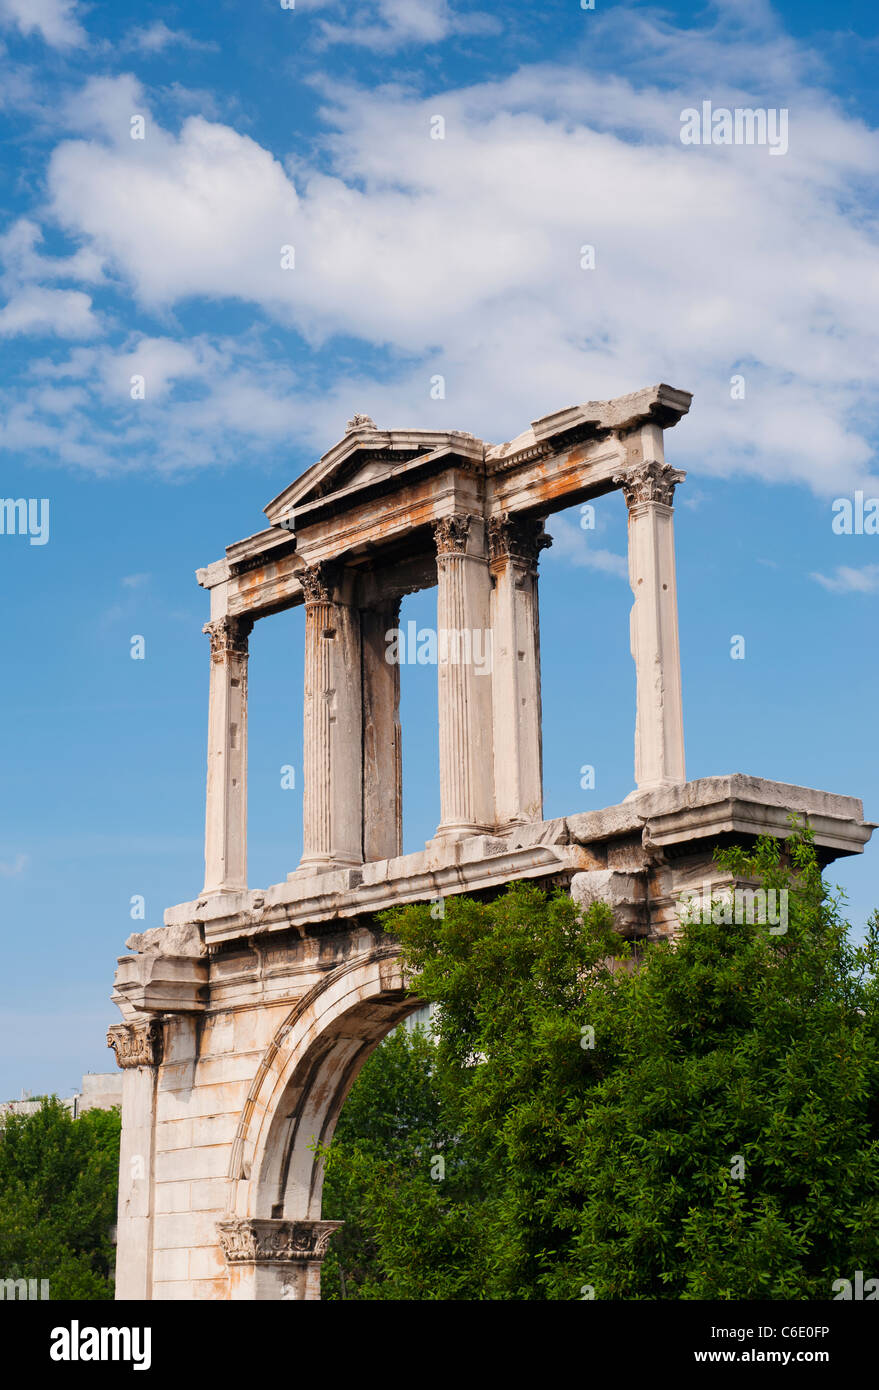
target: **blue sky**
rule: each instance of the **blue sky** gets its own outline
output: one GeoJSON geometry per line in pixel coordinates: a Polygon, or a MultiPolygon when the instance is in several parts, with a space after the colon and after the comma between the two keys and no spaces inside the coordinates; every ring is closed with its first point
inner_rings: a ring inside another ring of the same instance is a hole
{"type": "MultiPolygon", "coordinates": [[[[262,507],[339,437],[354,410],[384,425],[461,428],[500,443],[551,410],[665,381],[695,392],[691,415],[666,439],[669,458],[689,475],[677,498],[677,551],[688,775],[740,771],[856,795],[879,820],[879,775],[874,747],[879,536],[833,533],[833,499],[877,495],[877,29],[872,5],[843,3],[663,5],[552,0],[537,7],[403,0],[151,4],[0,0],[0,113],[6,136],[0,227],[0,440],[3,496],[50,500],[49,543],[0,535],[6,657],[0,771],[0,908],[7,970],[0,984],[0,1098],[51,1088],[67,1095],[85,1069],[107,1070],[113,963],[130,931],[160,924],[164,906],[196,897],[201,881],[207,690],[206,600],[193,572],[263,524],[262,507]],[[702,102],[789,110],[790,149],[681,145],[680,112],[702,102]],[[146,898],[145,922],[128,917],[133,894],[146,898]],[[595,270],[580,269],[582,245],[595,246],[595,270]],[[295,246],[295,269],[280,269],[281,246],[295,246]],[[145,637],[146,659],[130,659],[132,636],[145,637]],[[735,634],[745,636],[745,660],[729,658],[735,634]],[[446,378],[445,400],[429,394],[436,373],[446,378]],[[131,400],[131,377],[143,376],[145,399],[131,400]],[[433,117],[444,119],[445,139],[430,139],[433,117]]],[[[547,816],[612,804],[632,789],[633,669],[629,653],[624,504],[616,495],[600,502],[595,532],[581,531],[576,513],[552,519],[540,580],[547,816]],[[595,791],[580,788],[582,764],[596,766],[595,791]]],[[[301,767],[302,613],[261,622],[251,640],[249,880],[254,887],[283,879],[301,852],[301,793],[281,789],[280,766],[301,767]]],[[[419,848],[438,823],[434,669],[403,668],[405,848],[419,848]]],[[[874,848],[831,871],[848,890],[857,923],[879,902],[874,848]]],[[[433,623],[433,594],[408,599],[403,616],[433,623]]]]}

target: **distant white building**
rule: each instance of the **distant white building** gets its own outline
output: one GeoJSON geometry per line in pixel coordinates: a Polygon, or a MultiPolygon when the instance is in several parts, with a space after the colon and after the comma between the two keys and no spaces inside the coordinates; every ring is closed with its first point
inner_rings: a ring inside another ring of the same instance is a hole
{"type": "MultiPolygon", "coordinates": [[[[105,1073],[87,1073],[82,1078],[81,1090],[69,1098],[62,1098],[61,1103],[72,1112],[74,1118],[91,1109],[109,1109],[122,1104],[122,1077],[120,1072],[105,1073]]],[[[41,1108],[42,1100],[32,1098],[23,1092],[20,1100],[0,1103],[0,1118],[7,1114],[33,1114],[41,1108]]]]}

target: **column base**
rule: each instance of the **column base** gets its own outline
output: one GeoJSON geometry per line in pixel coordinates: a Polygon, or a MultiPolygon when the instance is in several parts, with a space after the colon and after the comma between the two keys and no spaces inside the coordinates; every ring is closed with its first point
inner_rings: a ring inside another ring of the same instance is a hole
{"type": "Polygon", "coordinates": [[[493,835],[497,833],[497,829],[494,825],[472,822],[460,822],[449,824],[442,824],[438,826],[432,841],[428,843],[457,841],[485,834],[493,835]]]}
{"type": "Polygon", "coordinates": [[[641,796],[655,792],[665,790],[684,785],[686,778],[663,778],[640,784],[624,798],[623,804],[634,800],[641,796]]]}
{"type": "Polygon", "coordinates": [[[300,875],[306,876],[363,867],[363,860],[352,857],[330,856],[316,856],[302,859],[293,872],[288,875],[288,879],[300,875]]]}

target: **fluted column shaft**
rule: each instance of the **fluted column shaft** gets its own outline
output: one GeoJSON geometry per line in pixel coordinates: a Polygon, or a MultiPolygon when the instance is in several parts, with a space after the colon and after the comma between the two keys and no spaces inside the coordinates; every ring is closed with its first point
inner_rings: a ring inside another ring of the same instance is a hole
{"type": "Polygon", "coordinates": [[[492,699],[492,641],[490,611],[491,586],[484,525],[481,518],[457,514],[434,523],[437,548],[438,595],[437,611],[439,744],[441,816],[437,836],[456,837],[485,830],[494,826],[492,699]]]}
{"type": "Polygon", "coordinates": [[[303,854],[299,868],[315,870],[359,864],[363,859],[362,808],[362,717],[360,628],[358,611],[333,600],[336,575],[332,566],[319,564],[303,570],[302,579],[306,609],[303,774],[303,854]]]}
{"type": "Polygon", "coordinates": [[[489,521],[490,569],[495,582],[492,595],[494,766],[496,816],[498,828],[542,819],[542,750],[537,561],[540,550],[552,543],[543,531],[542,522],[502,515],[489,521]]]}
{"type": "Polygon", "coordinates": [[[675,487],[686,475],[658,458],[641,461],[614,479],[623,487],[628,509],[628,538],[630,583],[634,597],[630,623],[631,648],[636,668],[637,696],[635,747],[635,781],[639,791],[686,781],[685,767],[672,499],[675,487]]]}
{"type": "Polygon", "coordinates": [[[224,616],[206,624],[203,630],[209,635],[211,652],[209,700],[204,894],[212,894],[243,891],[247,886],[247,701],[248,637],[253,625],[253,620],[224,616]]]}

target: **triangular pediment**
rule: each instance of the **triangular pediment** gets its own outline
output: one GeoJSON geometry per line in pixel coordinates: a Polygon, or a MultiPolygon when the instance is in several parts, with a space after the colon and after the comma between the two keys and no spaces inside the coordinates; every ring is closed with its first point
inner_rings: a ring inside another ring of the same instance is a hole
{"type": "Polygon", "coordinates": [[[265,507],[265,513],[271,522],[276,524],[303,507],[336,494],[371,486],[409,462],[435,454],[454,452],[472,458],[482,458],[485,446],[473,436],[457,431],[401,430],[379,430],[369,417],[355,416],[342,439],[265,507]]]}

